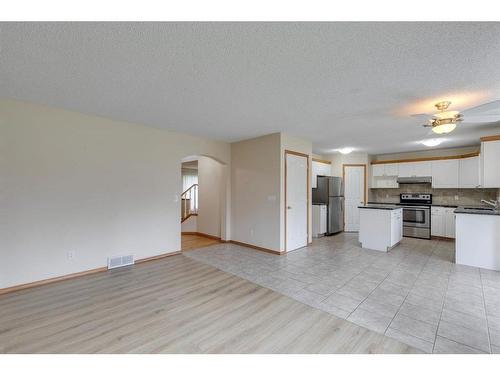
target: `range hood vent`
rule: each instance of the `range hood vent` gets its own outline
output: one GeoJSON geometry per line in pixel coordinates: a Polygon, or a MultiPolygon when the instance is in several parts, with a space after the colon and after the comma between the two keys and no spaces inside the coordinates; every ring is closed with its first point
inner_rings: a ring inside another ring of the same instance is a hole
{"type": "Polygon", "coordinates": [[[397,179],[397,183],[402,184],[431,184],[432,182],[432,177],[430,176],[423,176],[421,177],[398,177],[397,179]]]}

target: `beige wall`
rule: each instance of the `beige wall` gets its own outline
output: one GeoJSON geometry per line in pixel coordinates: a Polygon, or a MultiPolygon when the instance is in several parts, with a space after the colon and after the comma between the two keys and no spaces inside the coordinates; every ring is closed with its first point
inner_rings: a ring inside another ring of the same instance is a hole
{"type": "MultiPolygon", "coordinates": [[[[284,174],[285,166],[285,150],[293,151],[305,154],[307,154],[309,158],[309,173],[310,173],[313,154],[312,153],[312,142],[301,138],[295,137],[285,133],[281,133],[281,177],[280,188],[281,192],[280,209],[280,222],[281,228],[280,243],[281,249],[285,248],[286,235],[285,234],[285,172],[284,174]]],[[[308,242],[312,242],[312,206],[311,187],[308,191],[309,196],[308,233],[309,233],[308,242]]],[[[308,179],[310,182],[310,174],[308,179]]]]}
{"type": "Polygon", "coordinates": [[[370,164],[372,157],[366,153],[354,152],[344,155],[339,153],[327,155],[323,155],[323,159],[332,161],[331,169],[332,167],[332,176],[341,177],[343,178],[343,165],[348,164],[362,164],[366,165],[366,182],[365,187],[367,200],[369,195],[370,179],[370,164]]]}
{"type": "Polygon", "coordinates": [[[223,204],[226,193],[225,190],[224,178],[226,173],[225,166],[209,157],[201,156],[198,160],[198,173],[199,195],[199,210],[197,220],[197,231],[206,234],[218,237],[221,237],[221,217],[224,209],[223,204]]]}
{"type": "Polygon", "coordinates": [[[232,239],[241,242],[278,251],[281,249],[280,240],[280,166],[281,160],[280,155],[281,135],[277,133],[231,144],[231,233],[232,239]]]}
{"type": "MultiPolygon", "coordinates": [[[[210,155],[230,166],[231,147],[227,144],[168,131],[11,100],[0,100],[0,175],[1,179],[0,254],[0,288],[92,269],[105,266],[108,255],[133,254],[138,259],[180,250],[180,228],[181,158],[190,155],[210,155]],[[68,258],[68,252],[74,252],[74,258],[68,258]]],[[[228,238],[229,224],[223,228],[223,236],[228,238]]],[[[259,222],[267,224],[264,217],[259,222]]]]}

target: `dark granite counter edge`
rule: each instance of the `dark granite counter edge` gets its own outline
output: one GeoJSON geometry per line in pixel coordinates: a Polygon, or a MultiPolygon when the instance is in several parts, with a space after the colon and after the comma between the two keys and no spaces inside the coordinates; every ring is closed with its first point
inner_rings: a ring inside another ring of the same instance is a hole
{"type": "Polygon", "coordinates": [[[379,205],[360,205],[362,206],[358,206],[358,208],[367,209],[371,209],[388,210],[393,210],[402,209],[402,207],[398,206],[379,205]]]}
{"type": "MultiPolygon", "coordinates": [[[[458,208],[459,207],[458,205],[454,205],[438,204],[434,204],[434,203],[429,206],[440,207],[458,208]]],[[[384,205],[393,204],[397,204],[399,205],[401,203],[397,203],[381,202],[368,202],[368,204],[380,204],[384,205]]]]}
{"type": "Polygon", "coordinates": [[[453,213],[460,214],[468,214],[483,215],[496,216],[500,216],[500,210],[481,210],[467,209],[462,208],[464,207],[459,207],[453,211],[455,212],[453,213]]]}

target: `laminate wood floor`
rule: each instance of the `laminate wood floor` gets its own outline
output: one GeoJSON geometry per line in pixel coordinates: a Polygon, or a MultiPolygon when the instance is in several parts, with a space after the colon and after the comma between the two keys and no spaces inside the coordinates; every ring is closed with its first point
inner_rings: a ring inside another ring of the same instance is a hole
{"type": "Polygon", "coordinates": [[[181,247],[182,251],[185,251],[194,249],[208,246],[220,243],[220,241],[202,236],[194,234],[181,234],[181,247]]]}
{"type": "Polygon", "coordinates": [[[301,303],[283,295],[182,255],[177,255],[123,269],[109,271],[0,296],[0,352],[5,353],[413,353],[419,351],[397,341],[301,303]]]}

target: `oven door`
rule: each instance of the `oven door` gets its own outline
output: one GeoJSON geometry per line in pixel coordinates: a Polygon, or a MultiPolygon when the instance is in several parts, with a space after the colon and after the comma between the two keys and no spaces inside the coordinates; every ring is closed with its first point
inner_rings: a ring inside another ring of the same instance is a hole
{"type": "Polygon", "coordinates": [[[430,228],[430,209],[421,207],[403,207],[403,225],[406,226],[421,228],[430,228]]]}

